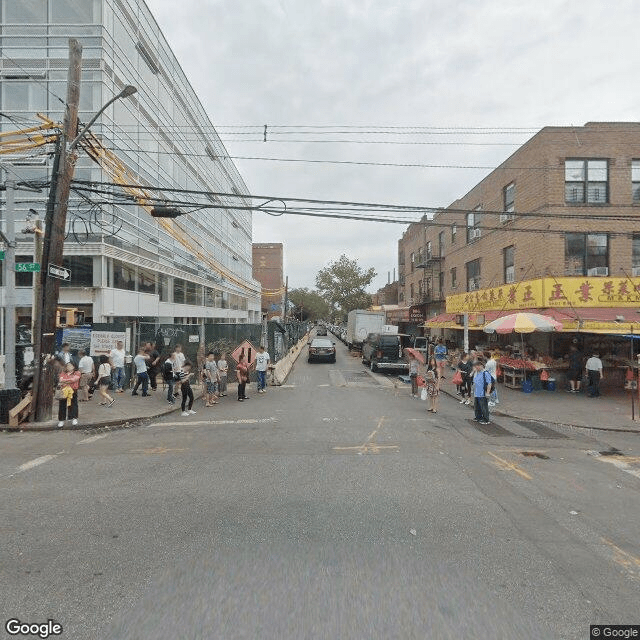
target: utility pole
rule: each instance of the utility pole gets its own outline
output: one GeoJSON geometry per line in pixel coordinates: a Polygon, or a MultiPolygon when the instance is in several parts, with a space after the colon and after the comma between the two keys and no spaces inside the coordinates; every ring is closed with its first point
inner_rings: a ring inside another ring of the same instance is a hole
{"type": "MultiPolygon", "coordinates": [[[[41,273],[42,269],[43,235],[42,222],[37,216],[34,221],[33,234],[34,232],[34,262],[41,265],[41,273]]],[[[40,316],[41,275],[37,274],[34,278],[33,287],[32,318],[32,340],[34,340],[35,332],[36,318],[40,316]]]]}
{"type": "Polygon", "coordinates": [[[48,276],[48,264],[62,265],[68,203],[71,184],[74,175],[77,152],[67,145],[76,138],[78,127],[78,113],[81,77],[82,45],[73,37],[69,42],[69,59],[66,106],[62,132],[58,141],[47,209],[40,280],[41,286],[38,307],[41,311],[36,318],[34,332],[35,372],[33,389],[35,416],[36,421],[50,420],[51,415],[54,383],[53,372],[48,356],[52,355],[54,351],[57,310],[59,298],[59,280],[48,276]]]}
{"type": "Polygon", "coordinates": [[[16,248],[15,225],[15,181],[7,178],[6,185],[5,228],[6,232],[5,239],[6,247],[4,265],[4,278],[5,296],[4,300],[5,316],[4,328],[5,332],[5,381],[4,385],[6,389],[16,389],[16,327],[15,304],[15,260],[16,248]]]}
{"type": "Polygon", "coordinates": [[[284,311],[283,315],[284,321],[285,326],[286,324],[288,309],[288,276],[286,276],[285,285],[284,309],[284,311]]]}

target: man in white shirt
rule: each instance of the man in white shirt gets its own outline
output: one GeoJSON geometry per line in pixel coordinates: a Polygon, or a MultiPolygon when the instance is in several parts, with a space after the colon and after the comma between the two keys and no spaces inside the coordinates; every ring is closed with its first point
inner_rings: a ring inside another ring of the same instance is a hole
{"type": "Polygon", "coordinates": [[[600,383],[603,378],[603,364],[599,357],[599,354],[595,353],[586,361],[586,368],[588,379],[588,386],[590,390],[589,397],[599,397],[600,395],[599,387],[600,383]]]}
{"type": "Polygon", "coordinates": [[[117,393],[122,393],[125,380],[125,363],[126,351],[124,348],[124,343],[121,341],[117,341],[116,348],[111,350],[109,356],[112,367],[112,376],[113,384],[117,393]]]}
{"type": "MultiPolygon", "coordinates": [[[[497,379],[497,365],[498,363],[494,353],[492,353],[487,361],[485,365],[485,370],[492,375],[493,379],[497,379]]],[[[499,403],[496,386],[495,383],[492,387],[491,395],[488,404],[489,407],[492,407],[499,403]]]]}
{"type": "Polygon", "coordinates": [[[86,350],[80,349],[78,353],[79,359],[80,357],[78,368],[81,374],[78,392],[78,401],[84,402],[90,400],[89,389],[90,383],[94,376],[95,370],[94,361],[90,356],[86,355],[86,350]]]}
{"type": "Polygon", "coordinates": [[[138,395],[137,391],[140,385],[142,385],[142,396],[144,397],[148,396],[149,381],[148,368],[149,356],[145,351],[143,345],[138,349],[138,353],[134,359],[134,364],[136,368],[137,380],[132,392],[132,396],[136,396],[138,395]]]}
{"type": "Polygon", "coordinates": [[[177,364],[177,369],[180,370],[182,369],[186,361],[186,357],[182,350],[182,344],[176,344],[175,349],[176,358],[177,364]]]}
{"type": "Polygon", "coordinates": [[[255,358],[255,363],[257,375],[257,383],[258,393],[262,394],[265,393],[266,383],[266,376],[270,361],[270,357],[262,344],[255,358]]]}

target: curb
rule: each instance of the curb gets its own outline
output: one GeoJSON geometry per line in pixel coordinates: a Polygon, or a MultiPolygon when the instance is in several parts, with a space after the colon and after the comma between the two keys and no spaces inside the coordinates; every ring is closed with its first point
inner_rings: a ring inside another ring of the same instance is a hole
{"type": "Polygon", "coordinates": [[[115,419],[86,423],[81,423],[77,425],[66,425],[61,428],[57,428],[57,421],[34,423],[24,423],[14,428],[3,426],[2,429],[8,432],[26,432],[69,431],[106,428],[125,424],[131,427],[136,426],[140,423],[148,420],[152,420],[178,411],[181,407],[172,407],[169,409],[161,412],[146,416],[139,416],[127,419],[123,418],[115,419]]]}
{"type": "MultiPolygon", "coordinates": [[[[491,412],[493,415],[510,418],[510,419],[548,424],[562,428],[568,428],[608,432],[631,433],[640,434],[640,429],[626,428],[605,427],[589,426],[578,424],[539,419],[517,415],[500,410],[493,409],[491,412]]],[[[440,392],[456,400],[456,395],[449,391],[441,388],[440,392]]]]}

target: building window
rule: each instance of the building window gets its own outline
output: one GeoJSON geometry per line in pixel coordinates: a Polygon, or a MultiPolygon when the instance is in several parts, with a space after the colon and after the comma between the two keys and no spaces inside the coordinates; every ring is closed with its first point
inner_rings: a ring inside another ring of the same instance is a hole
{"type": "Polygon", "coordinates": [[[169,282],[168,278],[165,274],[159,273],[158,276],[158,293],[160,302],[169,302],[169,282]]]}
{"type": "Polygon", "coordinates": [[[481,208],[479,205],[473,212],[469,212],[466,219],[467,231],[467,243],[469,243],[476,239],[480,238],[481,232],[479,228],[481,217],[480,210],[481,212],[481,208]]]}
{"type": "Polygon", "coordinates": [[[71,272],[71,276],[69,280],[61,281],[60,285],[70,287],[93,287],[93,257],[89,256],[69,256],[63,258],[62,265],[71,272]]]}
{"type": "Polygon", "coordinates": [[[456,243],[457,229],[457,224],[453,223],[451,227],[451,243],[454,244],[456,243]]]}
{"type": "Polygon", "coordinates": [[[473,291],[480,289],[480,259],[477,259],[466,263],[467,285],[467,291],[473,291]]]}
{"type": "Polygon", "coordinates": [[[506,247],[503,251],[504,275],[504,282],[508,284],[515,282],[515,268],[514,264],[515,252],[515,248],[512,244],[512,246],[506,247]]]}
{"type": "Polygon", "coordinates": [[[41,24],[47,22],[47,0],[30,0],[24,1],[4,0],[3,5],[3,23],[10,23],[41,24]]]}
{"type": "Polygon", "coordinates": [[[429,241],[426,244],[426,260],[430,260],[433,256],[432,249],[432,243],[433,242],[429,241]]]}
{"type": "Polygon", "coordinates": [[[138,291],[147,293],[156,294],[156,276],[155,272],[140,268],[138,270],[138,291]]]}
{"type": "Polygon", "coordinates": [[[450,270],[451,284],[451,288],[453,289],[457,288],[457,268],[453,268],[450,270]]]}
{"type": "Polygon", "coordinates": [[[410,300],[411,304],[413,304],[414,294],[414,285],[412,282],[410,285],[410,300]]]}
{"type": "Polygon", "coordinates": [[[411,266],[411,272],[413,272],[415,268],[415,254],[413,251],[410,256],[411,266]]]}
{"type": "Polygon", "coordinates": [[[572,203],[602,204],[608,202],[608,161],[599,159],[584,160],[580,159],[566,159],[565,164],[565,202],[572,203]]]}
{"type": "Polygon", "coordinates": [[[439,257],[443,257],[444,256],[445,246],[445,233],[444,231],[440,231],[438,237],[438,253],[439,257]]]}
{"type": "Polygon", "coordinates": [[[442,299],[443,295],[444,287],[444,278],[445,274],[442,270],[439,274],[438,283],[439,288],[438,293],[439,294],[438,299],[442,299]]]}
{"type": "Polygon", "coordinates": [[[173,302],[176,304],[185,304],[185,281],[182,279],[174,278],[173,283],[173,302]]]}
{"type": "Polygon", "coordinates": [[[565,275],[572,276],[608,276],[608,234],[600,234],[566,233],[565,238],[565,275]]]}
{"type": "Polygon", "coordinates": [[[632,194],[633,202],[636,203],[640,202],[640,160],[632,160],[632,194]]]}
{"type": "Polygon", "coordinates": [[[635,270],[638,269],[638,275],[640,275],[640,234],[634,234],[632,240],[632,267],[634,270],[633,276],[637,275],[636,274],[635,270]]]}
{"type": "Polygon", "coordinates": [[[136,280],[135,267],[116,260],[113,261],[114,284],[114,288],[135,291],[136,285],[136,280]]]}
{"type": "MultiPolygon", "coordinates": [[[[16,271],[15,276],[15,287],[33,287],[33,272],[20,272],[16,271]]],[[[33,255],[16,255],[15,260],[16,264],[21,263],[33,263],[33,255]]]]}
{"type": "Polygon", "coordinates": [[[506,222],[514,219],[515,203],[515,183],[511,183],[503,188],[503,212],[500,217],[500,222],[506,222]]]}

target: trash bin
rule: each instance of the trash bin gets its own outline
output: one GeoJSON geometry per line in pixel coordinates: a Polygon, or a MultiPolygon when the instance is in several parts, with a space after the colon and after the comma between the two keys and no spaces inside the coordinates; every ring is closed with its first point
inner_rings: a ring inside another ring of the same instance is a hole
{"type": "Polygon", "coordinates": [[[522,386],[522,391],[525,393],[532,393],[533,391],[533,385],[532,380],[528,379],[523,381],[522,386]]]}
{"type": "Polygon", "coordinates": [[[20,389],[15,388],[11,389],[0,389],[0,424],[8,424],[9,420],[9,411],[15,407],[21,401],[22,397],[20,389]]]}
{"type": "Polygon", "coordinates": [[[555,378],[549,378],[547,381],[547,387],[546,387],[548,391],[556,391],[556,382],[555,378]]]}

